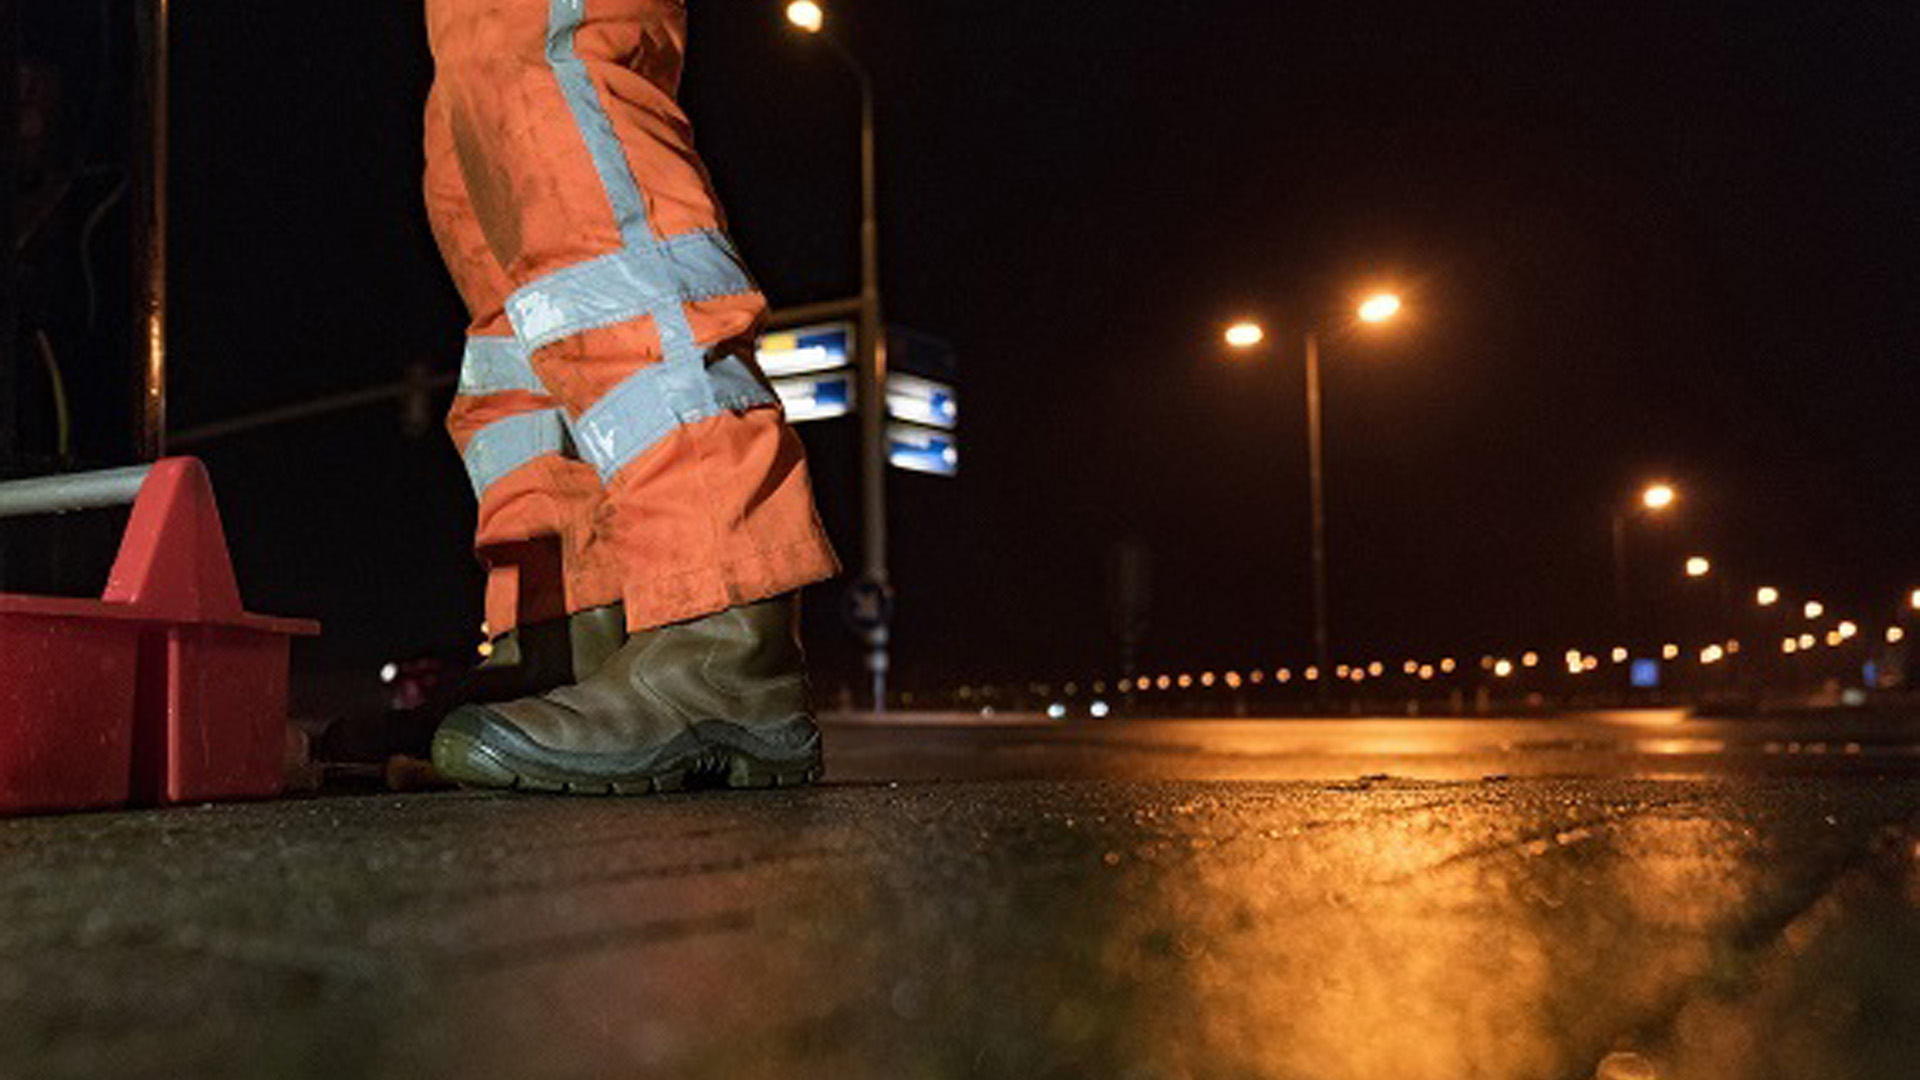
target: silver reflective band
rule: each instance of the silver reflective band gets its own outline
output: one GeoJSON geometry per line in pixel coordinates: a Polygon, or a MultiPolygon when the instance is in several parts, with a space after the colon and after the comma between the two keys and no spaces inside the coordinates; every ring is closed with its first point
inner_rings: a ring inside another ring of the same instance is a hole
{"type": "Polygon", "coordinates": [[[584,63],[578,57],[573,40],[584,18],[584,0],[551,0],[546,56],[609,200],[620,233],[629,247],[652,240],[643,197],[629,168],[613,125],[600,103],[596,89],[584,63]]]}
{"type": "Polygon", "coordinates": [[[756,287],[727,239],[715,231],[699,231],[585,261],[547,275],[516,291],[505,305],[518,337],[530,351],[588,330],[620,324],[692,301],[754,292],[756,287]]]}
{"type": "Polygon", "coordinates": [[[574,424],[574,434],[580,455],[593,464],[604,482],[610,480],[620,469],[663,441],[675,428],[733,411],[777,404],[778,398],[738,356],[727,356],[710,365],[671,360],[643,368],[618,385],[574,424]]]}
{"type": "Polygon", "coordinates": [[[461,367],[458,393],[467,397],[517,391],[544,394],[545,389],[532,368],[527,351],[515,337],[486,337],[474,336],[467,339],[461,367]]]}
{"type": "Polygon", "coordinates": [[[546,54],[604,190],[625,249],[563,269],[517,289],[504,306],[526,356],[546,345],[599,328],[651,317],[661,346],[661,360],[628,376],[571,426],[574,443],[605,481],[679,427],[732,410],[778,404],[778,399],[743,360],[729,355],[709,365],[683,305],[691,302],[758,291],[727,236],[708,229],[660,240],[652,232],[644,196],[586,66],[574,47],[583,20],[585,0],[551,0],[546,54]]]}
{"type": "Polygon", "coordinates": [[[504,477],[542,457],[562,451],[566,443],[566,430],[561,409],[549,409],[507,417],[481,428],[469,442],[462,456],[477,498],[484,498],[488,489],[504,477]]]}

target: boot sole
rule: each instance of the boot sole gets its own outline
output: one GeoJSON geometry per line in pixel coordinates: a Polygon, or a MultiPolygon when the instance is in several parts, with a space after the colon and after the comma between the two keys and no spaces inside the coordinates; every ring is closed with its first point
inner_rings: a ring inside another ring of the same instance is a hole
{"type": "Polygon", "coordinates": [[[818,781],[824,773],[817,745],[795,757],[779,758],[737,745],[721,745],[688,735],[685,746],[664,748],[655,760],[608,772],[583,768],[557,753],[538,747],[476,709],[459,709],[445,720],[433,738],[432,761],[441,777],[467,786],[557,794],[588,795],[641,795],[703,788],[762,789],[800,786],[818,781]]]}

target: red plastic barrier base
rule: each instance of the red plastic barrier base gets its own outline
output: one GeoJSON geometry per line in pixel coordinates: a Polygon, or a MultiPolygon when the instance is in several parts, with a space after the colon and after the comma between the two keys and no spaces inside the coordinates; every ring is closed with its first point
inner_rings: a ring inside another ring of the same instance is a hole
{"type": "Polygon", "coordinates": [[[281,789],[287,701],[289,638],[319,633],[317,623],[248,615],[242,609],[210,483],[199,461],[180,457],[157,462],[141,489],[105,594],[100,601],[0,595],[0,813],[90,808],[131,803],[153,805],[276,795],[281,789]]]}
{"type": "Polygon", "coordinates": [[[76,615],[72,607],[84,602],[52,602],[33,606],[28,598],[0,596],[0,717],[0,813],[116,806],[129,800],[137,655],[141,629],[137,621],[76,615]]]}

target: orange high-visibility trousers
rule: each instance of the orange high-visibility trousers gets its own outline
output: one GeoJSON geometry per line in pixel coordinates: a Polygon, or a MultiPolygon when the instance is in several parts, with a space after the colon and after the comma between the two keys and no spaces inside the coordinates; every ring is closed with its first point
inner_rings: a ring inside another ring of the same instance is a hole
{"type": "Polygon", "coordinates": [[[733,247],[677,98],[687,17],[680,0],[425,0],[436,75],[425,114],[426,199],[437,242],[472,316],[458,394],[447,424],[479,497],[476,549],[488,570],[486,613],[492,631],[624,600],[630,629],[647,629],[788,591],[833,575],[836,564],[814,507],[803,452],[753,357],[753,340],[767,306],[733,247]]]}

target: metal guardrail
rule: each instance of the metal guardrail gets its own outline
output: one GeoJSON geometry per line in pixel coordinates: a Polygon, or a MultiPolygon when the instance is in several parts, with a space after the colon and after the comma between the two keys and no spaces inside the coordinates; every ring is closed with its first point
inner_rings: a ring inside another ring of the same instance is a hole
{"type": "Polygon", "coordinates": [[[0,483],[0,519],[64,513],[132,504],[151,470],[151,465],[138,466],[44,477],[0,483]]]}

